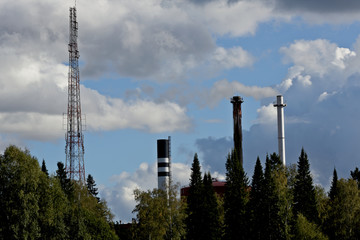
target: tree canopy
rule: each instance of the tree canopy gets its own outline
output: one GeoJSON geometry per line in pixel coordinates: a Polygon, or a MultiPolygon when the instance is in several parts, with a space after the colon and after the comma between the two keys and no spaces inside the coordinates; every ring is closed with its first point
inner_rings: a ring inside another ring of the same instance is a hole
{"type": "Polygon", "coordinates": [[[9,146],[0,157],[0,239],[117,239],[111,223],[112,216],[104,201],[98,202],[93,196],[89,196],[85,187],[75,182],[71,182],[67,177],[62,163],[58,163],[58,168],[57,175],[48,176],[43,163],[41,168],[36,158],[32,157],[27,149],[24,151],[15,146],[9,146]],[[70,197],[76,194],[77,198],[70,197]]]}

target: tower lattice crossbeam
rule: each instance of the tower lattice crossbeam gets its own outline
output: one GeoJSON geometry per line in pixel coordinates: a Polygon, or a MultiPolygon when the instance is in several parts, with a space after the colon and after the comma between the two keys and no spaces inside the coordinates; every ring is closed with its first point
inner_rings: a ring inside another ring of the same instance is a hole
{"type": "Polygon", "coordinates": [[[76,19],[76,8],[74,7],[70,9],[70,33],[68,49],[69,53],[69,62],[68,85],[68,95],[67,118],[66,146],[65,152],[66,154],[66,170],[69,178],[73,180],[77,180],[85,184],[84,146],[82,129],[82,118],[80,96],[80,91],[79,58],[79,53],[77,41],[78,33],[78,23],[76,19]]]}

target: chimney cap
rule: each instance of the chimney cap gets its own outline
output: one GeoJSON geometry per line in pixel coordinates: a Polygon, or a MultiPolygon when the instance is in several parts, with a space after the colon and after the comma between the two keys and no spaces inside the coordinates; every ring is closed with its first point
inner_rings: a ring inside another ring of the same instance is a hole
{"type": "Polygon", "coordinates": [[[241,103],[245,102],[242,100],[244,99],[239,96],[233,96],[231,99],[231,103],[235,103],[239,102],[241,103]]]}

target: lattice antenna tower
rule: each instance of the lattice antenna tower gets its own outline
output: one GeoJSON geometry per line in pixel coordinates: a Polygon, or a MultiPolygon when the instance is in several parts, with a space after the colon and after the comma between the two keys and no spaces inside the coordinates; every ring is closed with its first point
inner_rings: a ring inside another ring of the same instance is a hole
{"type": "Polygon", "coordinates": [[[68,95],[67,118],[66,146],[65,150],[66,156],[66,170],[69,178],[73,180],[77,180],[82,183],[85,183],[84,147],[84,139],[82,131],[82,118],[80,96],[80,86],[79,63],[78,64],[79,57],[79,53],[77,41],[78,35],[78,23],[76,19],[76,7],[72,7],[70,10],[70,29],[68,49],[69,53],[69,61],[68,84],[68,95]]]}

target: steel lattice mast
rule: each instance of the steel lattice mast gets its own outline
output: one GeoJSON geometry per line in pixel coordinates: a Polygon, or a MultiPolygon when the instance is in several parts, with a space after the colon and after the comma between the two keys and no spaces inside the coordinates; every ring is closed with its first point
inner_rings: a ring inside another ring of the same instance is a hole
{"type": "Polygon", "coordinates": [[[66,146],[65,152],[66,154],[66,170],[69,178],[73,180],[77,180],[85,184],[84,146],[82,128],[82,119],[80,97],[80,84],[79,65],[78,61],[79,57],[79,52],[77,43],[78,31],[78,24],[76,18],[76,7],[70,8],[70,33],[68,49],[69,53],[69,61],[68,84],[68,96],[67,119],[66,146]]]}

